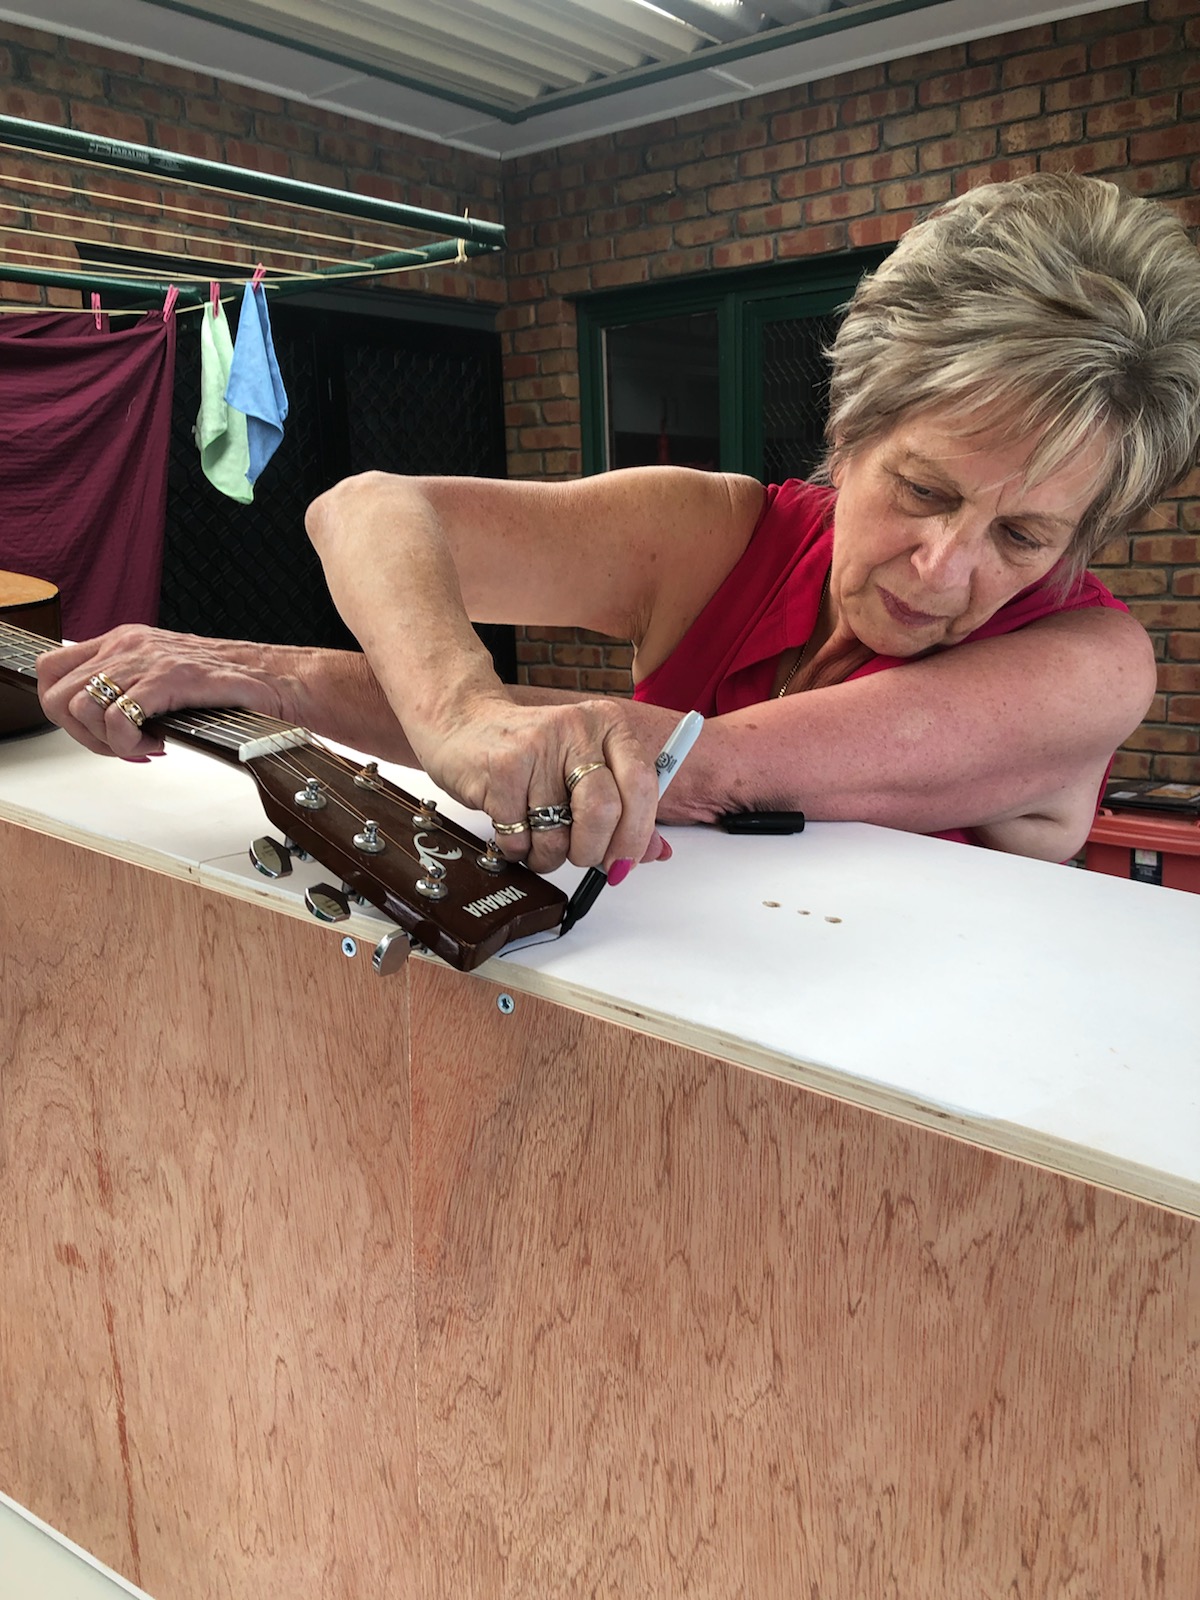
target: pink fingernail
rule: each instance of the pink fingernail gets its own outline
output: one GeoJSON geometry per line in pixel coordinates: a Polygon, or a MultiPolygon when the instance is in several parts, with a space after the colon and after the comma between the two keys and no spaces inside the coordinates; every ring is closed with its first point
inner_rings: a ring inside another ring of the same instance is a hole
{"type": "Polygon", "coordinates": [[[613,862],[607,872],[607,881],[610,886],[617,886],[627,877],[634,864],[632,859],[622,858],[613,862]]]}
{"type": "Polygon", "coordinates": [[[667,840],[664,837],[661,841],[661,847],[659,855],[657,859],[661,861],[669,860],[673,854],[673,849],[667,840]]]}
{"type": "Polygon", "coordinates": [[[133,757],[119,758],[130,764],[149,764],[149,756],[140,756],[138,757],[133,757]]]}

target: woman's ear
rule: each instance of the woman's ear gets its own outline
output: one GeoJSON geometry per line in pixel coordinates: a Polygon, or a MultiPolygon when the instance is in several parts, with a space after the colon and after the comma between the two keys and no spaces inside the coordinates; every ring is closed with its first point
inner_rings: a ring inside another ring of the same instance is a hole
{"type": "Polygon", "coordinates": [[[827,457],[827,469],[830,484],[835,488],[840,488],[842,476],[844,471],[845,459],[840,443],[835,441],[827,457]]]}

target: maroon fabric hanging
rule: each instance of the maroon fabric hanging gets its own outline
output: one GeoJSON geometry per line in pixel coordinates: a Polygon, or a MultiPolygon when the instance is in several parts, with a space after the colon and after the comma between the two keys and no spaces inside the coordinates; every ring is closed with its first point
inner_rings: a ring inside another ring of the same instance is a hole
{"type": "Polygon", "coordinates": [[[120,330],[97,329],[93,316],[53,313],[0,317],[0,567],[51,581],[61,589],[63,637],[88,639],[121,622],[154,622],[158,615],[175,351],[175,316],[152,312],[120,330]]]}

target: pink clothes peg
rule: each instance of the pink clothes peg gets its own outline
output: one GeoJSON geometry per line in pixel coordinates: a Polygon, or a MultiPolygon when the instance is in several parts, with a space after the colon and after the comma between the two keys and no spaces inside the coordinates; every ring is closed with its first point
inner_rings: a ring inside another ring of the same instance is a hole
{"type": "Polygon", "coordinates": [[[210,306],[213,317],[216,318],[218,314],[220,302],[220,283],[213,281],[210,284],[210,306]]]}
{"type": "Polygon", "coordinates": [[[91,297],[91,308],[95,318],[95,326],[98,331],[102,330],[103,325],[102,320],[101,300],[98,292],[92,292],[91,297]]]}
{"type": "Polygon", "coordinates": [[[256,289],[260,286],[265,276],[265,266],[260,263],[255,267],[251,282],[251,288],[256,289]]]}
{"type": "Polygon", "coordinates": [[[165,296],[163,310],[163,320],[165,321],[173,312],[179,296],[179,289],[174,285],[170,285],[165,296]]]}

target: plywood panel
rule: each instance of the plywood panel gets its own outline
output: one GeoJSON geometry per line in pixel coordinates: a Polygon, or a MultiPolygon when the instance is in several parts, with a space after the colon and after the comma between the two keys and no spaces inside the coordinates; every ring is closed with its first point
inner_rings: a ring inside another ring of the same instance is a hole
{"type": "Polygon", "coordinates": [[[531,1600],[549,1595],[835,1600],[942,1596],[975,1600],[1181,1600],[1200,1591],[1200,1440],[1200,1234],[1192,1220],[521,994],[509,1017],[497,1011],[495,986],[424,966],[413,972],[414,1213],[425,1562],[430,1597],[531,1600]]]}
{"type": "Polygon", "coordinates": [[[0,1109],[0,1374],[6,1421],[0,1432],[0,1486],[144,1588],[167,1598],[418,1595],[410,1245],[406,979],[377,980],[364,957],[345,961],[332,934],[7,825],[0,829],[0,904],[5,1052],[0,1109]]]}

